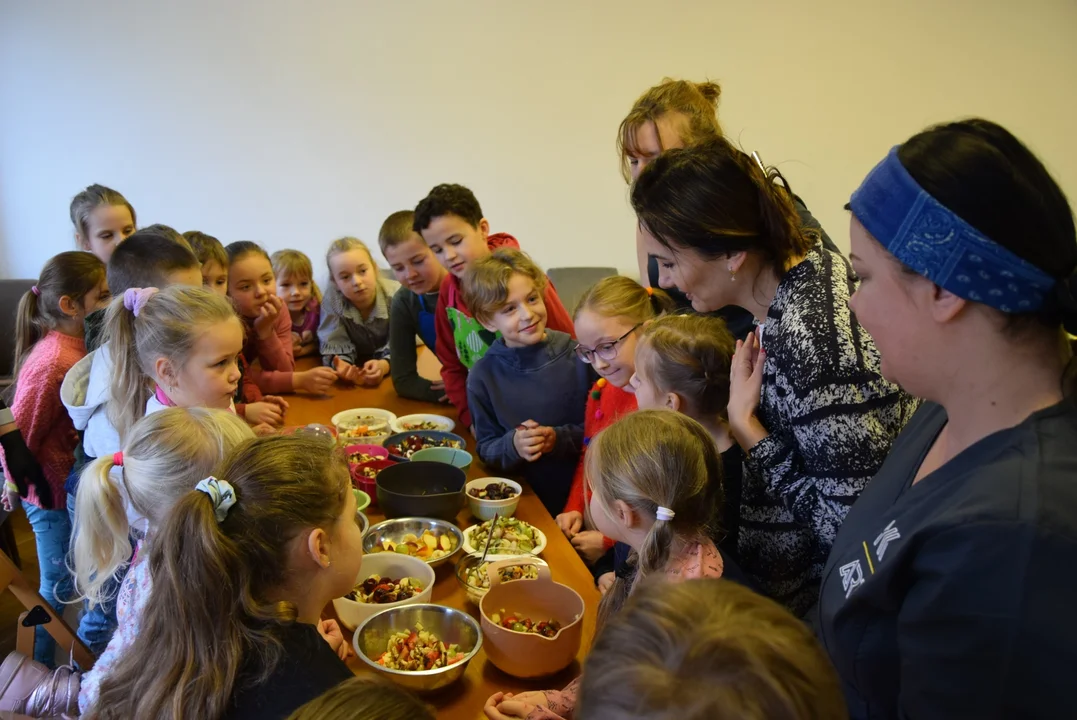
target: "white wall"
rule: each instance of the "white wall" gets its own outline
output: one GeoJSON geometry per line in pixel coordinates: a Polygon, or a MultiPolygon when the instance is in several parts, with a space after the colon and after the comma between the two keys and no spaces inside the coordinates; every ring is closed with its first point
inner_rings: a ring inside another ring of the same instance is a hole
{"type": "Polygon", "coordinates": [[[494,229],[511,231],[544,266],[606,264],[633,270],[633,223],[614,153],[615,128],[638,94],[667,75],[722,82],[721,116],[726,132],[780,167],[839,243],[847,243],[843,203],[864,174],[890,147],[930,123],[978,113],[1004,123],[1038,152],[1077,202],[1077,145],[1073,127],[1077,84],[1077,4],[1071,0],[910,0],[886,4],[869,0],[741,2],[632,0],[519,2],[199,0],[172,3],[0,0],[0,276],[34,276],[47,257],[73,245],[67,209],[72,194],[93,181],[116,187],[134,203],[141,224],[160,222],[215,234],[223,240],[256,239],[272,250],[292,245],[318,258],[333,237],[353,233],[372,242],[387,213],[412,206],[438,181],[464,182],[476,192],[494,229]]]}

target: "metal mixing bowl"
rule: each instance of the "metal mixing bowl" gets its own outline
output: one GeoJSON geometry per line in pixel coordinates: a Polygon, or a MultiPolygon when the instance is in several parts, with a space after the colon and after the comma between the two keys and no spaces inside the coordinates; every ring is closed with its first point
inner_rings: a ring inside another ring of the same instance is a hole
{"type": "Polygon", "coordinates": [[[383,538],[399,543],[405,535],[410,533],[421,537],[424,531],[429,530],[437,534],[450,534],[454,544],[452,550],[444,557],[427,561],[432,567],[436,567],[450,560],[458,554],[463,546],[463,536],[459,528],[449,522],[433,518],[417,517],[403,517],[383,521],[370,527],[364,537],[363,547],[364,553],[375,552],[375,548],[380,548],[383,538]]]}

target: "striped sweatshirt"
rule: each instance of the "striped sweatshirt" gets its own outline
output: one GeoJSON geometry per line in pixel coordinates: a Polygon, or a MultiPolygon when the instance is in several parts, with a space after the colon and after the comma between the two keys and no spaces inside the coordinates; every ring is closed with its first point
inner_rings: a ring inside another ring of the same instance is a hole
{"type": "Polygon", "coordinates": [[[782,278],[761,329],[765,357],[763,382],[758,417],[770,434],[749,451],[743,481],[739,557],[743,569],[767,594],[802,616],[816,603],[821,575],[836,533],[851,505],[882,464],[894,440],[917,407],[917,401],[881,377],[879,355],[874,343],[849,309],[848,300],[855,288],[845,258],[818,245],[782,278]]]}

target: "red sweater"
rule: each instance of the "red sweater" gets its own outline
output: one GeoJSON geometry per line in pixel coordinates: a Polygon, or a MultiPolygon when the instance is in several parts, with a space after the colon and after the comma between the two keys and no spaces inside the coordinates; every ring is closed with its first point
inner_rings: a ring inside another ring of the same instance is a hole
{"type": "MultiPolygon", "coordinates": [[[[637,401],[635,395],[624,390],[608,384],[603,378],[596,382],[588,396],[585,415],[584,436],[584,447],[574,477],[564,512],[575,511],[585,515],[585,508],[590,498],[584,478],[584,461],[589,443],[596,434],[610,425],[619,417],[637,410],[637,401]],[[595,398],[596,393],[600,396],[595,398]]],[[[613,541],[607,538],[606,543],[608,547],[612,547],[613,541]]]]}
{"type": "Polygon", "coordinates": [[[293,377],[295,365],[292,344],[290,315],[285,307],[278,316],[274,329],[274,334],[264,340],[259,338],[253,326],[253,322],[244,318],[246,337],[243,352],[251,378],[261,391],[268,394],[293,392],[293,377]],[[251,367],[256,360],[260,363],[257,369],[251,367]]]}
{"type": "MultiPolygon", "coordinates": [[[[466,427],[470,428],[472,421],[468,406],[466,385],[469,369],[460,359],[456,345],[453,326],[448,313],[448,308],[454,308],[468,317],[472,316],[461,298],[459,279],[450,273],[442,282],[435,313],[436,343],[435,348],[436,354],[442,365],[441,375],[445,385],[445,391],[453,405],[457,408],[460,421],[466,427]]],[[[552,283],[548,283],[544,292],[544,300],[547,312],[547,325],[549,329],[561,331],[575,337],[574,329],[571,318],[558,297],[552,283]]],[[[492,251],[502,247],[520,248],[517,239],[503,232],[488,236],[488,246],[492,251]]]]}
{"type": "MultiPolygon", "coordinates": [[[[51,489],[54,509],[66,508],[65,482],[74,462],[74,452],[79,439],[73,424],[60,398],[60,387],[68,370],[87,354],[84,340],[52,330],[33,346],[19,374],[15,396],[11,408],[29,450],[40,464],[51,489]]],[[[34,487],[30,486],[25,500],[36,506],[41,504],[34,487]]]]}

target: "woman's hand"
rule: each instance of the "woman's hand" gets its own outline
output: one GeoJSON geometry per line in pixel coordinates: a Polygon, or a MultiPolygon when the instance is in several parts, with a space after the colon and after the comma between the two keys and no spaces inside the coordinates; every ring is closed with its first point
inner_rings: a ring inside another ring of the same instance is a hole
{"type": "Polygon", "coordinates": [[[729,400],[727,406],[727,412],[732,433],[743,450],[748,451],[769,434],[755,415],[760,402],[765,354],[757,339],[756,333],[752,330],[743,341],[737,341],[736,348],[731,364],[729,400]]]}
{"type": "Polygon", "coordinates": [[[319,395],[326,395],[339,375],[333,368],[325,367],[316,367],[306,371],[293,372],[293,387],[296,391],[319,395]]]}
{"type": "Polygon", "coordinates": [[[390,366],[389,362],[383,359],[374,359],[366,362],[363,366],[361,372],[360,384],[367,387],[374,387],[378,386],[384,377],[390,371],[390,366]]]}
{"type": "Polygon", "coordinates": [[[346,641],[343,633],[337,621],[332,619],[327,619],[320,622],[317,627],[319,633],[326,641],[342,661],[346,661],[352,654],[352,650],[346,641]]]}
{"type": "Polygon", "coordinates": [[[266,303],[259,309],[258,314],[253,323],[258,338],[262,340],[268,340],[275,332],[275,326],[278,318],[283,307],[283,302],[276,295],[268,295],[266,303]]]}
{"type": "Polygon", "coordinates": [[[556,520],[559,527],[566,537],[571,540],[581,530],[583,523],[583,514],[577,511],[570,511],[557,515],[556,520]]]}
{"type": "Polygon", "coordinates": [[[601,532],[590,530],[585,530],[576,534],[571,540],[572,545],[585,561],[588,565],[592,565],[600,559],[606,552],[605,543],[605,539],[601,532]]]}

